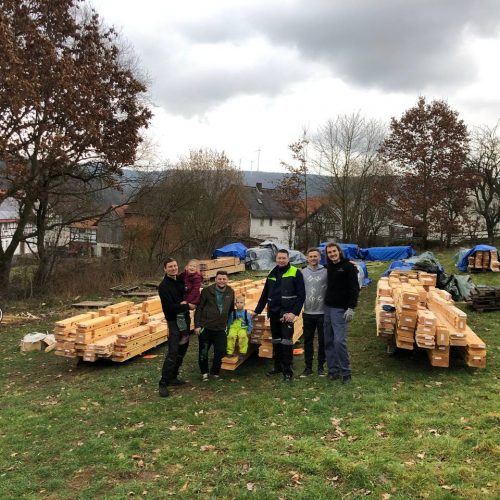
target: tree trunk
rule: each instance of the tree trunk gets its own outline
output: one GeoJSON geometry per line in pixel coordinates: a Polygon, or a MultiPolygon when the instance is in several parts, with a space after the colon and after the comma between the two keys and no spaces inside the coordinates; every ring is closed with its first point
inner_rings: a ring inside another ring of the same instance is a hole
{"type": "Polygon", "coordinates": [[[0,297],[4,297],[9,289],[10,283],[10,275],[12,264],[12,257],[9,257],[4,254],[0,255],[0,297]]]}

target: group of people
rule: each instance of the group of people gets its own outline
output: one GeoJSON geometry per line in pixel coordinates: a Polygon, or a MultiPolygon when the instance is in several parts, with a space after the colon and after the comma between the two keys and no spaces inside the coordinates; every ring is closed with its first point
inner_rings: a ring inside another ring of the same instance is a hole
{"type": "Polygon", "coordinates": [[[245,300],[243,296],[235,297],[234,291],[228,284],[228,273],[219,269],[215,278],[215,283],[200,291],[202,278],[197,261],[191,260],[180,275],[176,259],[169,258],[164,263],[165,276],[159,287],[159,294],[169,331],[167,350],[159,383],[159,395],[166,398],[169,394],[169,386],[178,386],[186,383],[178,377],[180,368],[189,345],[190,321],[190,311],[194,310],[194,332],[199,338],[198,362],[203,382],[211,377],[218,380],[223,357],[227,354],[233,354],[237,341],[240,354],[245,354],[248,348],[248,338],[252,330],[252,320],[266,309],[270,321],[273,350],[273,367],[268,375],[282,375],[285,382],[293,379],[293,348],[294,324],[303,308],[303,327],[305,367],[301,377],[313,375],[314,343],[315,332],[318,340],[317,371],[319,376],[327,376],[332,380],[341,379],[343,383],[351,382],[351,371],[347,346],[347,325],[353,318],[359,292],[359,288],[356,265],[345,259],[341,247],[334,242],[326,245],[327,267],[320,265],[321,254],[317,248],[307,250],[307,267],[301,270],[290,264],[288,250],[278,250],[276,258],[276,265],[268,275],[260,298],[253,312],[245,310],[245,300]],[[213,346],[213,360],[209,371],[209,352],[213,346]]]}

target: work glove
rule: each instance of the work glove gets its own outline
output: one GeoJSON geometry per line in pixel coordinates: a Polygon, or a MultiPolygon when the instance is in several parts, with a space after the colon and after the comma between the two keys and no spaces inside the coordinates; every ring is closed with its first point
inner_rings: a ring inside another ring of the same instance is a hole
{"type": "Polygon", "coordinates": [[[354,317],[354,311],[352,308],[348,308],[344,313],[344,319],[346,323],[351,322],[354,317]]]}

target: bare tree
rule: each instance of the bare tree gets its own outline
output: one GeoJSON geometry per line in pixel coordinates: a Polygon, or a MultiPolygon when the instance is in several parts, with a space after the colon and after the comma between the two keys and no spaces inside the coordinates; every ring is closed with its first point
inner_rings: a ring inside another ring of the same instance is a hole
{"type": "Polygon", "coordinates": [[[243,175],[223,152],[203,149],[196,151],[191,151],[189,155],[180,162],[180,168],[189,173],[189,180],[188,184],[193,196],[189,205],[179,212],[178,216],[182,225],[182,239],[189,242],[190,251],[199,256],[210,256],[213,250],[227,239],[232,233],[233,226],[239,216],[236,212],[238,201],[238,190],[231,187],[243,185],[243,175]]]}
{"type": "Polygon", "coordinates": [[[500,221],[500,121],[493,127],[483,126],[476,129],[472,132],[471,150],[467,160],[468,165],[476,173],[477,183],[474,189],[475,207],[475,211],[484,219],[489,240],[493,243],[496,227],[500,221]]]}
{"type": "MultiPolygon", "coordinates": [[[[370,195],[373,189],[373,179],[383,171],[383,165],[379,160],[377,151],[385,136],[385,127],[378,121],[365,119],[358,112],[350,115],[341,115],[334,120],[330,120],[320,128],[312,141],[316,153],[313,163],[317,171],[328,178],[325,192],[331,206],[338,215],[340,221],[343,241],[357,241],[362,242],[367,236],[367,229],[375,227],[367,216],[370,211],[370,203],[376,199],[370,195]]],[[[372,211],[371,216],[376,213],[372,211]]]]}

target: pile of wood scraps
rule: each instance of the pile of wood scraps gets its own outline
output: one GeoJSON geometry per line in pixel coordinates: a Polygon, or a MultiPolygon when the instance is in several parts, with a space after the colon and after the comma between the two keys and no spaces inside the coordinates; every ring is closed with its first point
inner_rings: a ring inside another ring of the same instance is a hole
{"type": "Polygon", "coordinates": [[[230,274],[245,271],[245,264],[240,262],[240,259],[237,257],[221,257],[214,259],[200,260],[200,271],[202,274],[204,279],[207,280],[215,277],[218,270],[223,270],[230,274]]]}
{"type": "Polygon", "coordinates": [[[485,271],[490,270],[494,272],[500,272],[500,263],[498,259],[498,254],[497,250],[487,250],[481,251],[477,250],[473,255],[468,256],[468,263],[467,270],[468,272],[481,271],[485,271]]]}
{"type": "Polygon", "coordinates": [[[471,292],[467,302],[474,309],[481,312],[486,311],[500,310],[500,287],[495,287],[483,285],[477,285],[471,292]]]}
{"type": "Polygon", "coordinates": [[[467,366],[482,368],[486,367],[486,346],[467,324],[467,315],[457,307],[448,292],[435,288],[435,275],[418,271],[394,271],[386,278],[381,278],[378,283],[376,305],[377,335],[382,338],[393,339],[397,347],[411,350],[417,347],[426,349],[432,366],[449,367],[450,347],[455,347],[465,360],[467,366]]]}
{"type": "Polygon", "coordinates": [[[56,344],[55,354],[61,356],[72,358],[80,358],[86,361],[95,361],[99,358],[105,358],[120,362],[125,361],[146,351],[166,341],[168,337],[167,325],[162,311],[160,298],[157,296],[138,304],[128,301],[121,302],[90,312],[71,317],[67,319],[56,322],[54,329],[56,344]]]}

